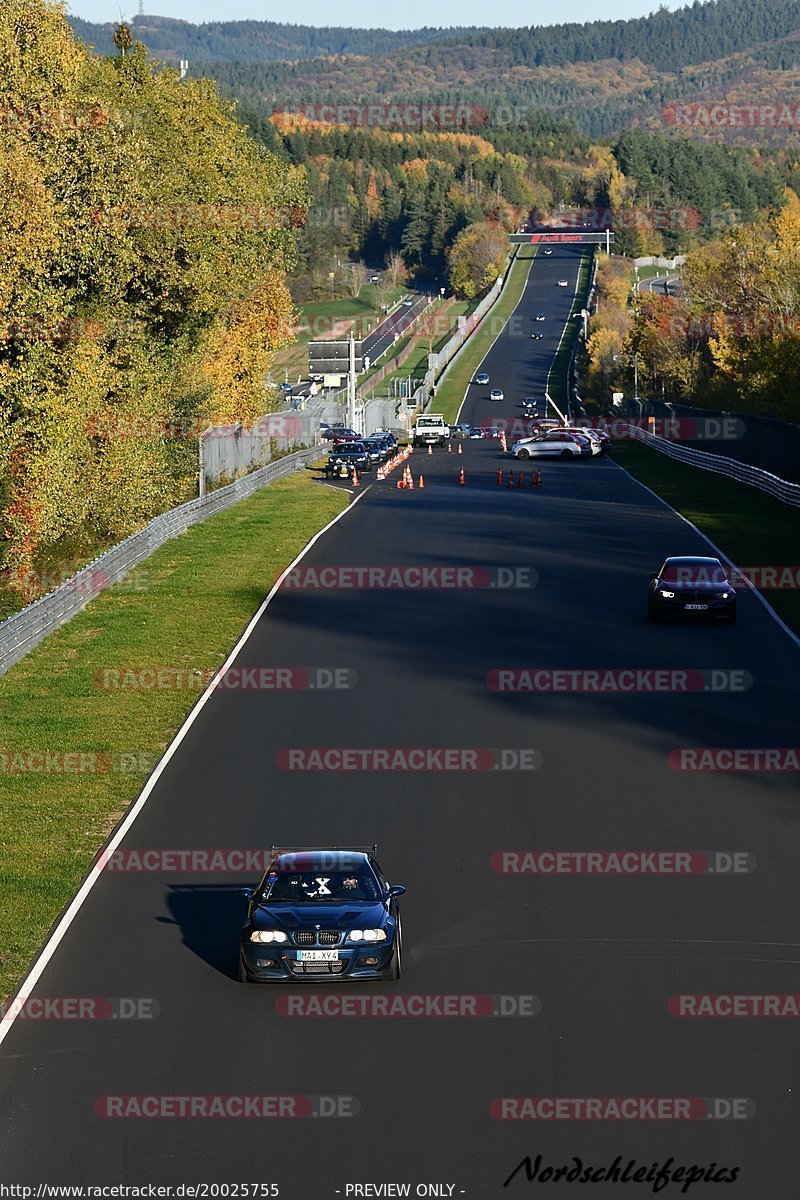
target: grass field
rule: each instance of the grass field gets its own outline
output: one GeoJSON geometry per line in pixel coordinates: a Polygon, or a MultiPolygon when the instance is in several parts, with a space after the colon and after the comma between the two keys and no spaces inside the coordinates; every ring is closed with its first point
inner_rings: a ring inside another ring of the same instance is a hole
{"type": "MultiPolygon", "coordinates": [[[[615,461],[668,502],[702,531],[739,567],[797,566],[798,562],[800,515],[797,509],[773,499],[756,489],[735,483],[711,472],[679,463],[656,451],[637,442],[615,441],[613,454],[615,461]]],[[[796,632],[800,633],[800,590],[771,589],[763,591],[765,598],[786,623],[796,632]]]]}
{"type": "MultiPolygon", "coordinates": [[[[375,325],[382,315],[378,312],[374,285],[365,284],[356,301],[350,297],[331,300],[311,301],[299,307],[298,338],[277,354],[271,371],[273,381],[282,382],[287,371],[290,382],[296,382],[298,376],[306,377],[308,370],[308,341],[318,339],[323,340],[330,339],[335,323],[341,321],[356,321],[355,334],[362,328],[365,332],[368,324],[375,325]]],[[[387,302],[391,307],[404,293],[404,289],[399,287],[391,290],[387,302]]]]}
{"type": "Polygon", "coordinates": [[[200,693],[200,674],[219,668],[273,583],[315,532],[347,506],[346,494],[315,482],[309,473],[297,473],[276,482],[164,545],[120,584],[102,594],[71,622],[56,632],[0,679],[0,879],[4,900],[0,913],[0,997],[8,995],[57,915],[73,894],[105,837],[136,796],[200,693]],[[104,671],[136,672],[161,667],[180,671],[181,689],[109,690],[103,683],[104,671]],[[51,755],[43,771],[41,755],[51,755]]]}

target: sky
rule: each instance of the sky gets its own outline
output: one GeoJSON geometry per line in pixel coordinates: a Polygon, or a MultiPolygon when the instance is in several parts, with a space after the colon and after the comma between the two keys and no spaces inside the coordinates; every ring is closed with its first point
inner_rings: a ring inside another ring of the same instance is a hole
{"type": "MultiPolygon", "coordinates": [[[[267,20],[317,26],[354,26],[364,28],[412,29],[424,26],[485,25],[510,27],[627,18],[646,15],[661,6],[653,0],[608,0],[600,6],[593,0],[574,0],[567,6],[521,0],[494,0],[490,6],[483,0],[439,0],[433,7],[429,0],[403,0],[402,4],[379,6],[359,0],[338,0],[334,6],[324,0],[307,0],[299,8],[280,6],[260,0],[153,0],[145,0],[144,11],[148,14],[178,18],[195,23],[244,19],[267,20]]],[[[68,10],[75,16],[98,23],[133,17],[138,10],[138,0],[70,0],[68,10]]],[[[665,7],[674,9],[682,6],[680,0],[669,0],[665,7]]]]}

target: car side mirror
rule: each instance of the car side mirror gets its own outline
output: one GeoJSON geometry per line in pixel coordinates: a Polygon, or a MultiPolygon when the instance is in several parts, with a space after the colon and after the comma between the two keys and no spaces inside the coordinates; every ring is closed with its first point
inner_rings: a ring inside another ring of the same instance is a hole
{"type": "Polygon", "coordinates": [[[251,900],[253,896],[253,889],[249,888],[239,888],[239,896],[245,899],[251,900]]]}
{"type": "Polygon", "coordinates": [[[659,577],[658,576],[657,574],[651,574],[649,577],[649,582],[653,582],[657,581],[659,577]]]}
{"type": "Polygon", "coordinates": [[[394,897],[402,895],[406,893],[406,887],[402,885],[394,885],[389,887],[388,894],[390,897],[394,897]]]}

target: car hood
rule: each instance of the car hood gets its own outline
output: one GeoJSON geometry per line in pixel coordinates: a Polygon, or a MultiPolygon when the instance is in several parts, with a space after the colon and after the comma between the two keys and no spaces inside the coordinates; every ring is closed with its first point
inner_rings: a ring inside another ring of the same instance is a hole
{"type": "Polygon", "coordinates": [[[387,917],[386,909],[382,903],[361,903],[350,901],[294,904],[280,903],[255,907],[252,916],[253,924],[261,928],[279,928],[289,930],[312,927],[319,925],[324,928],[335,928],[382,927],[387,917]]]}
{"type": "Polygon", "coordinates": [[[732,592],[733,590],[731,583],[715,583],[707,581],[692,582],[690,581],[682,581],[678,583],[666,582],[660,579],[659,586],[666,590],[671,590],[677,592],[699,592],[712,594],[713,593],[725,591],[732,592]]]}

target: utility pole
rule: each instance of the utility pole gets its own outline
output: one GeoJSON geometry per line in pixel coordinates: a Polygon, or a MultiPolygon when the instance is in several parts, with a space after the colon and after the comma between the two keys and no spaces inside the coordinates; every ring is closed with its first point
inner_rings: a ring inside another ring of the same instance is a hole
{"type": "Polygon", "coordinates": [[[638,354],[634,354],[634,401],[638,402],[639,398],[638,391],[638,354]]]}
{"type": "Polygon", "coordinates": [[[347,392],[348,406],[348,428],[355,429],[356,384],[355,359],[355,341],[351,332],[349,339],[349,367],[347,392]]]}

